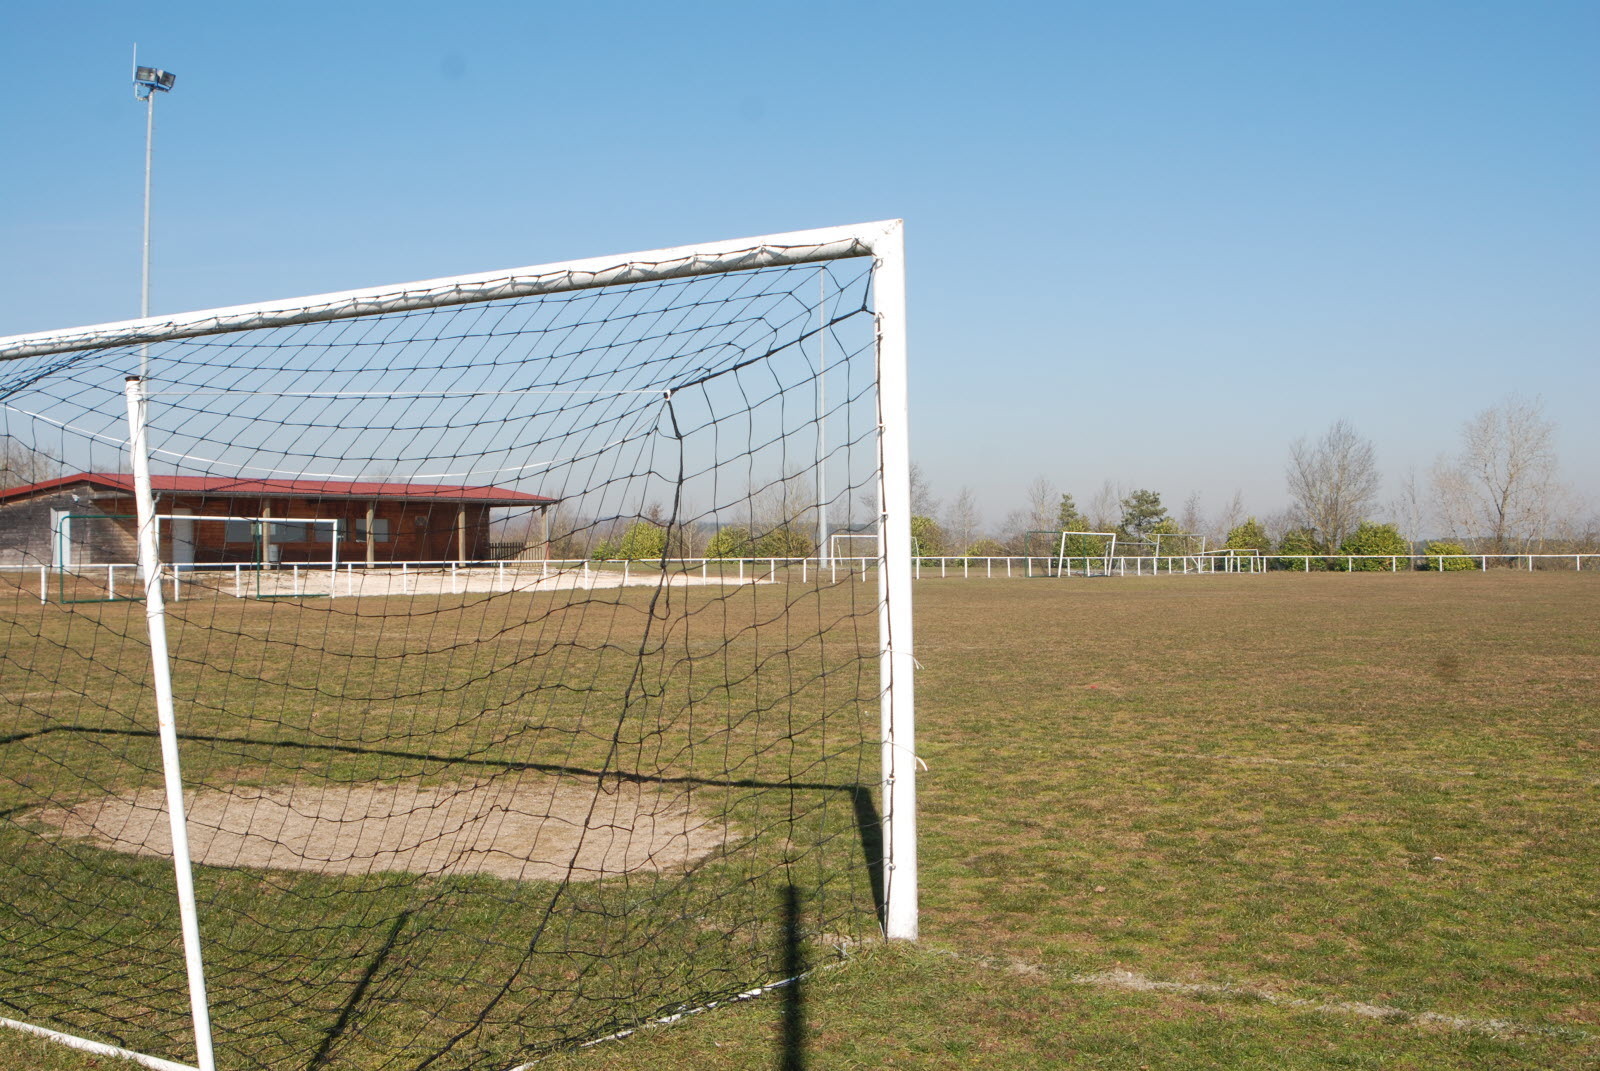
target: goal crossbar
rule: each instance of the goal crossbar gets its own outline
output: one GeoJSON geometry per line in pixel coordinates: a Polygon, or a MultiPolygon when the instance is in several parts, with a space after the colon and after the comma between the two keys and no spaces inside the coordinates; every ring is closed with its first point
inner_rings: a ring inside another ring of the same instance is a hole
{"type": "Polygon", "coordinates": [[[172,316],[148,317],[67,330],[0,337],[0,361],[86,349],[136,345],[239,331],[252,330],[673,279],[870,256],[893,252],[900,242],[902,221],[891,220],[588,258],[281,300],[246,306],[230,306],[172,316]]]}

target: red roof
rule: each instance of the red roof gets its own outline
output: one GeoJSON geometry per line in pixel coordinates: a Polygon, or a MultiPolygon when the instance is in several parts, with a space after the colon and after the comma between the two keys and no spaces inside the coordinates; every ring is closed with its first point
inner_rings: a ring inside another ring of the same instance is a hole
{"type": "MultiPolygon", "coordinates": [[[[372,499],[401,499],[409,501],[467,503],[505,506],[550,503],[557,499],[492,486],[320,479],[258,479],[188,476],[152,475],[152,489],[158,493],[205,495],[219,497],[290,497],[372,499]]],[[[117,473],[82,473],[0,490],[0,501],[25,497],[81,483],[130,494],[134,491],[132,475],[117,473]]]]}

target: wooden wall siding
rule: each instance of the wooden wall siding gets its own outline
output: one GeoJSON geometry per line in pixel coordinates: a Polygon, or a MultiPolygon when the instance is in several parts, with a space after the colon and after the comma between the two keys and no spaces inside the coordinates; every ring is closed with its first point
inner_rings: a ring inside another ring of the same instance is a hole
{"type": "MultiPolygon", "coordinates": [[[[189,510],[198,517],[213,516],[300,518],[339,521],[339,561],[366,562],[367,540],[355,537],[358,522],[364,526],[368,504],[365,500],[289,498],[240,499],[168,494],[160,496],[156,510],[164,515],[189,510]]],[[[389,500],[376,503],[374,518],[388,521],[388,542],[376,541],[373,555],[376,562],[457,560],[457,505],[389,500]]],[[[251,562],[257,552],[251,543],[225,543],[226,526],[220,523],[194,524],[195,562],[251,562]]],[[[488,555],[489,506],[468,504],[465,560],[478,560],[488,555]]],[[[313,539],[291,541],[273,540],[280,563],[327,562],[330,557],[330,543],[313,539]]],[[[163,523],[161,554],[170,561],[170,527],[163,523]]]]}
{"type": "MultiPolygon", "coordinates": [[[[375,542],[375,562],[483,560],[490,556],[490,506],[473,504],[466,505],[465,555],[458,553],[458,505],[381,499],[375,506],[375,517],[388,522],[389,541],[375,542]]],[[[96,491],[85,485],[48,496],[0,505],[0,565],[51,565],[51,510],[58,509],[105,516],[135,513],[133,496],[96,491]]],[[[357,522],[366,523],[367,500],[291,498],[243,499],[214,496],[158,494],[155,510],[162,515],[190,511],[197,517],[252,517],[336,519],[340,521],[339,561],[367,561],[367,540],[355,537],[357,522]]],[[[73,533],[82,558],[95,563],[131,563],[137,560],[135,522],[126,518],[77,527],[73,533]]],[[[196,564],[252,562],[257,551],[251,543],[226,543],[226,525],[216,522],[193,525],[194,560],[196,564]]],[[[327,562],[331,544],[314,540],[275,542],[281,563],[327,562]]],[[[164,561],[172,561],[171,522],[162,522],[160,552],[164,561]]]]}
{"type": "MultiPolygon", "coordinates": [[[[0,505],[0,565],[52,565],[52,511],[60,510],[76,515],[104,516],[119,512],[115,505],[97,497],[88,484],[63,488],[50,495],[0,505]]],[[[137,547],[133,522],[107,519],[98,521],[74,521],[70,531],[74,560],[81,562],[114,563],[137,561],[137,547]]]]}

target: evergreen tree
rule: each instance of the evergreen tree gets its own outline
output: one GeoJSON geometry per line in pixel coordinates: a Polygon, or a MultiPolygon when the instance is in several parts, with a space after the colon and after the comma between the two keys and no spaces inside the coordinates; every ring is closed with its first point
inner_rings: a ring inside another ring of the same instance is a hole
{"type": "Polygon", "coordinates": [[[1121,531],[1128,538],[1142,539],[1153,532],[1156,527],[1168,519],[1166,508],[1162,506],[1159,493],[1145,489],[1137,489],[1121,501],[1122,512],[1121,531]]]}
{"type": "Polygon", "coordinates": [[[1087,519],[1078,510],[1072,495],[1068,494],[1062,494],[1058,510],[1058,526],[1061,531],[1085,531],[1089,527],[1087,519]]]}

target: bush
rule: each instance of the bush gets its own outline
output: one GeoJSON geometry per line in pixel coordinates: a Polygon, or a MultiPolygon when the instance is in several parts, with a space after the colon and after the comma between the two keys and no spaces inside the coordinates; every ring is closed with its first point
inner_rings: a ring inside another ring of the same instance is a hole
{"type": "Polygon", "coordinates": [[[984,538],[976,541],[966,548],[965,557],[1002,557],[1007,556],[1007,549],[995,539],[984,538]]]}
{"type": "Polygon", "coordinates": [[[1065,558],[1097,558],[1105,556],[1110,542],[1106,537],[1086,535],[1069,535],[1063,539],[1059,539],[1056,545],[1049,549],[1053,557],[1064,549],[1065,558]]]}
{"type": "MultiPolygon", "coordinates": [[[[1280,541],[1277,550],[1280,555],[1315,555],[1321,552],[1312,532],[1305,528],[1298,528],[1287,531],[1280,541]]],[[[1320,558],[1312,558],[1308,561],[1298,557],[1279,557],[1278,562],[1279,567],[1295,571],[1323,571],[1327,569],[1327,562],[1320,558]]]]}
{"type": "Polygon", "coordinates": [[[941,526],[932,518],[921,515],[913,515],[911,519],[912,549],[913,555],[924,557],[941,555],[945,553],[946,536],[941,526]]]}
{"type": "Polygon", "coordinates": [[[649,560],[660,560],[665,554],[667,533],[665,529],[648,521],[640,521],[629,527],[616,546],[614,558],[636,561],[649,560]]]}
{"type": "MultiPolygon", "coordinates": [[[[1373,522],[1363,522],[1340,544],[1339,553],[1349,555],[1386,555],[1401,557],[1411,554],[1411,547],[1394,524],[1381,524],[1373,522]]],[[[1364,558],[1338,563],[1336,568],[1357,571],[1389,571],[1393,568],[1398,568],[1398,562],[1382,558],[1364,558]]]]}
{"type": "Polygon", "coordinates": [[[752,558],[753,545],[749,531],[742,527],[720,528],[706,546],[705,557],[715,559],[752,558]]]}
{"type": "Polygon", "coordinates": [[[816,544],[810,535],[798,529],[786,526],[773,529],[762,536],[756,547],[755,557],[784,558],[806,558],[811,556],[815,549],[816,544]]]}
{"type": "Polygon", "coordinates": [[[1432,541],[1425,545],[1424,554],[1431,556],[1424,560],[1421,567],[1428,571],[1460,571],[1475,570],[1480,567],[1477,559],[1466,556],[1466,548],[1459,543],[1443,541],[1432,541]]]}
{"type": "Polygon", "coordinates": [[[1242,550],[1253,549],[1265,554],[1272,548],[1264,526],[1254,517],[1249,517],[1246,521],[1230,529],[1224,544],[1225,548],[1242,550]]]}

